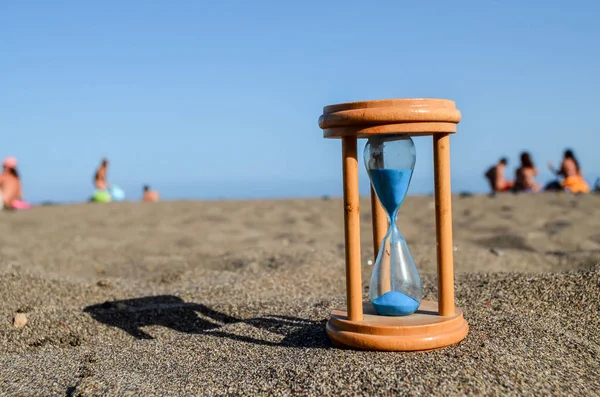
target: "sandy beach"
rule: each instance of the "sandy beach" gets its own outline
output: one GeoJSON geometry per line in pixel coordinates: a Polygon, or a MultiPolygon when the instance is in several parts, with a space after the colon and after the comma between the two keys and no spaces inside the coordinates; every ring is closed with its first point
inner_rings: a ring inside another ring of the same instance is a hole
{"type": "MultiPolygon", "coordinates": [[[[456,303],[462,307],[471,330],[465,340],[454,346],[427,353],[389,353],[340,350],[330,346],[324,330],[330,310],[345,305],[342,199],[87,204],[43,207],[16,213],[0,213],[0,396],[57,396],[312,395],[600,395],[600,195],[539,194],[517,196],[510,194],[493,199],[485,196],[453,197],[456,303]],[[19,328],[12,323],[16,315],[28,321],[19,328]]],[[[435,231],[433,197],[408,197],[398,220],[422,276],[427,298],[436,298],[435,231]]],[[[363,286],[367,286],[372,268],[366,262],[373,258],[369,203],[366,197],[361,204],[363,286]]]]}

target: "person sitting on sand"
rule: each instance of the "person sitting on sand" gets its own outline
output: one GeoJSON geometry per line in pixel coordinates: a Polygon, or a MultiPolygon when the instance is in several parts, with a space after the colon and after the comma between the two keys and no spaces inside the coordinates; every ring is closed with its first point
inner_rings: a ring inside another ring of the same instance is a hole
{"type": "Polygon", "coordinates": [[[513,187],[514,183],[504,178],[504,173],[508,160],[505,158],[501,158],[497,164],[489,168],[484,175],[488,181],[490,185],[492,195],[498,192],[504,192],[508,191],[513,187]]]}
{"type": "Polygon", "coordinates": [[[95,173],[94,179],[94,183],[95,187],[99,190],[106,190],[108,186],[107,178],[108,164],[108,159],[104,158],[95,173]]]}
{"type": "Polygon", "coordinates": [[[151,190],[149,186],[145,185],[143,188],[144,193],[143,194],[143,201],[152,202],[158,201],[159,199],[159,194],[156,190],[151,190]]]}
{"type": "Polygon", "coordinates": [[[566,149],[564,153],[560,169],[556,171],[551,163],[548,164],[549,169],[557,176],[562,176],[563,178],[562,182],[555,181],[550,183],[546,186],[546,190],[562,190],[574,193],[587,193],[590,191],[590,187],[583,177],[579,164],[572,150],[566,149]]]}
{"type": "Polygon", "coordinates": [[[515,174],[514,191],[517,192],[521,191],[526,192],[536,192],[540,190],[540,184],[535,182],[535,177],[537,174],[537,170],[534,165],[530,155],[528,152],[523,152],[520,157],[521,163],[520,167],[516,170],[515,174]]]}
{"type": "Polygon", "coordinates": [[[7,157],[3,163],[3,171],[0,175],[0,196],[2,199],[2,207],[8,209],[15,209],[15,202],[22,199],[22,190],[21,183],[17,169],[17,160],[13,157],[7,157]]]}

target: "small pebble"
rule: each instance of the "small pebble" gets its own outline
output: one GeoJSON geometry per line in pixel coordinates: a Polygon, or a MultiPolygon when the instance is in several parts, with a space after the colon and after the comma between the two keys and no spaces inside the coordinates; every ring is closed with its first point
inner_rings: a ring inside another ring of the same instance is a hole
{"type": "Polygon", "coordinates": [[[24,327],[27,323],[27,316],[23,313],[16,313],[13,320],[13,326],[19,328],[20,328],[24,327]]]}
{"type": "Polygon", "coordinates": [[[97,286],[102,287],[108,287],[110,286],[110,282],[107,280],[101,280],[97,282],[97,286]]]}
{"type": "Polygon", "coordinates": [[[496,255],[497,256],[503,256],[504,254],[504,252],[496,248],[492,248],[491,250],[490,248],[490,252],[496,255]]]}

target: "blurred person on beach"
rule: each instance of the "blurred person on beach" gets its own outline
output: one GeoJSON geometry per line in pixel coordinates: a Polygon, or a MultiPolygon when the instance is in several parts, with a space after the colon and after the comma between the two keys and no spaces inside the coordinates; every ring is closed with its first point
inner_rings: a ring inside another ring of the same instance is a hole
{"type": "Polygon", "coordinates": [[[108,166],[109,164],[108,159],[103,158],[100,165],[96,170],[94,178],[94,183],[95,187],[99,190],[106,190],[108,186],[107,177],[108,166]]]}
{"type": "Polygon", "coordinates": [[[159,195],[158,191],[152,190],[151,190],[150,186],[146,185],[143,188],[143,196],[142,200],[146,202],[155,202],[159,200],[159,195]]]}
{"type": "Polygon", "coordinates": [[[125,198],[125,192],[117,185],[109,183],[107,176],[109,162],[107,158],[103,158],[100,165],[96,170],[94,177],[94,185],[96,189],[91,198],[90,201],[95,202],[101,202],[105,203],[115,201],[123,201],[125,198]]]}
{"type": "Polygon", "coordinates": [[[2,162],[3,170],[0,176],[0,196],[2,199],[1,207],[5,209],[15,209],[15,204],[22,199],[22,190],[20,178],[17,169],[17,160],[13,157],[8,157],[2,162]]]}
{"type": "Polygon", "coordinates": [[[563,178],[562,181],[553,181],[546,185],[545,190],[561,190],[573,193],[587,193],[590,191],[590,187],[583,177],[579,163],[571,149],[567,149],[564,153],[562,162],[559,169],[555,170],[552,163],[548,163],[548,169],[556,175],[563,178]]]}
{"type": "Polygon", "coordinates": [[[498,163],[488,169],[484,175],[488,181],[490,185],[491,191],[491,195],[495,195],[495,193],[500,192],[505,192],[510,191],[514,184],[513,181],[507,180],[505,179],[504,174],[508,161],[504,156],[498,162],[498,163]]]}
{"type": "Polygon", "coordinates": [[[535,178],[538,173],[529,153],[527,152],[522,152],[520,156],[521,163],[519,168],[515,171],[515,180],[513,190],[516,192],[536,192],[540,190],[541,186],[539,183],[535,182],[535,178]]]}

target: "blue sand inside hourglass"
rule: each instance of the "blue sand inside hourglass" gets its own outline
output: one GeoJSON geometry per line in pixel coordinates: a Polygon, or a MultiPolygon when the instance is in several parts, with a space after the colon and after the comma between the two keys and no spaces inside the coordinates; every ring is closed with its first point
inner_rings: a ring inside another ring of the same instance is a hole
{"type": "Polygon", "coordinates": [[[419,302],[409,296],[397,291],[389,291],[378,297],[372,301],[373,306],[377,314],[389,316],[403,316],[412,314],[419,308],[419,302]]]}
{"type": "Polygon", "coordinates": [[[392,216],[403,201],[409,186],[412,174],[412,170],[406,169],[389,169],[383,168],[381,169],[371,169],[369,172],[371,181],[382,205],[388,214],[392,216]]]}
{"type": "MultiPolygon", "coordinates": [[[[397,211],[405,198],[410,182],[412,174],[412,170],[406,169],[384,169],[372,169],[369,171],[372,184],[377,194],[382,205],[391,218],[394,219],[397,211]]],[[[406,294],[393,290],[387,292],[373,300],[372,303],[377,314],[391,316],[404,316],[412,314],[418,309],[419,302],[406,294]]],[[[398,239],[397,233],[400,234],[394,226],[392,229],[392,240],[398,239]]]]}

